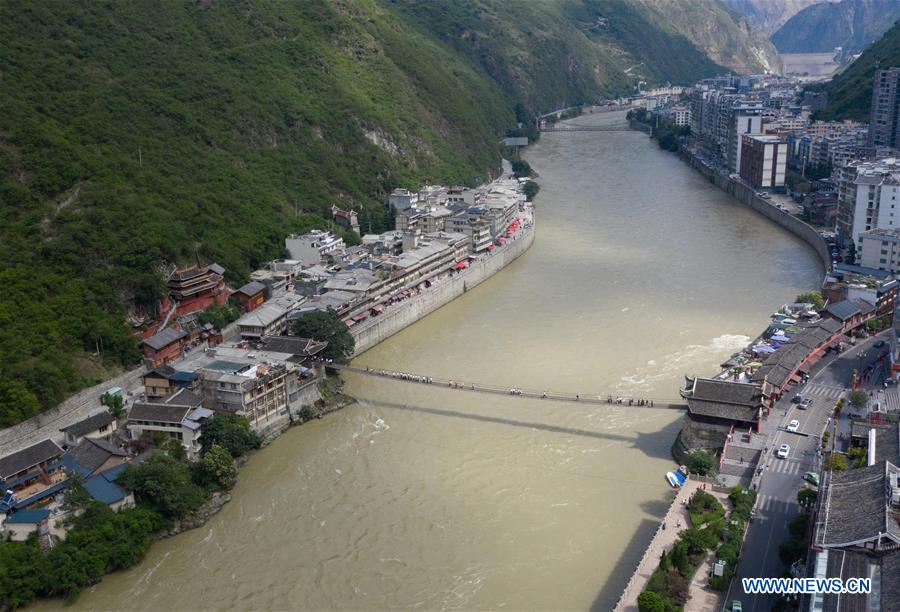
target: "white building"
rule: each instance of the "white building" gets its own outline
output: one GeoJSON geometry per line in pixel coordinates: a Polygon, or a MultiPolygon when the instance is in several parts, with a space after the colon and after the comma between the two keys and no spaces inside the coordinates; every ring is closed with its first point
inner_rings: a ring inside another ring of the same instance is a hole
{"type": "Polygon", "coordinates": [[[188,459],[194,459],[200,455],[201,422],[214,414],[211,410],[203,408],[201,398],[185,388],[157,402],[136,402],[129,413],[127,423],[127,428],[135,440],[147,433],[158,432],[170,438],[179,440],[184,448],[188,459]]]}
{"type": "Polygon", "coordinates": [[[671,109],[671,116],[676,126],[687,126],[691,125],[691,110],[687,107],[675,107],[671,109]]]}
{"type": "Polygon", "coordinates": [[[900,227],[900,160],[893,158],[874,161],[853,161],[839,171],[838,186],[839,195],[838,230],[844,240],[850,239],[858,243],[860,234],[875,229],[896,229],[900,227]]]}
{"type": "Polygon", "coordinates": [[[880,270],[888,271],[894,274],[900,274],[900,229],[874,229],[860,234],[857,243],[857,252],[859,265],[880,270]]]}
{"type": "Polygon", "coordinates": [[[739,171],[741,178],[758,189],[763,189],[783,187],[785,183],[786,169],[788,153],[788,144],[777,136],[749,135],[743,135],[739,171]]]}
{"type": "Polygon", "coordinates": [[[345,249],[344,241],[330,232],[321,230],[312,230],[306,234],[300,235],[291,235],[286,238],[285,245],[290,254],[290,259],[302,262],[304,267],[319,264],[326,255],[337,254],[345,249]]]}

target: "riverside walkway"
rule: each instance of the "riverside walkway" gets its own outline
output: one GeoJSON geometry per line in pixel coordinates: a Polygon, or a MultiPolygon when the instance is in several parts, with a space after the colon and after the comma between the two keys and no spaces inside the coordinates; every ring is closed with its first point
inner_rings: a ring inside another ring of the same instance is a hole
{"type": "Polygon", "coordinates": [[[365,367],[327,363],[326,368],[381,378],[386,378],[407,383],[431,386],[461,392],[491,394],[559,402],[573,402],[600,405],[612,405],[682,410],[687,408],[683,401],[664,399],[624,397],[617,394],[608,394],[602,395],[586,393],[578,393],[544,390],[525,389],[515,387],[511,388],[474,382],[465,382],[413,373],[401,372],[365,367]]]}

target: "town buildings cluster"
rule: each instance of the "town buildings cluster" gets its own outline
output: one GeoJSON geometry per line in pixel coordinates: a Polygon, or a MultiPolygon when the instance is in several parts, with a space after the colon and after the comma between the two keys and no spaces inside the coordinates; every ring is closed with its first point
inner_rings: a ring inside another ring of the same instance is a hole
{"type": "MultiPolygon", "coordinates": [[[[781,193],[802,204],[802,216],[817,227],[833,259],[821,287],[824,308],[808,304],[786,304],[775,314],[767,328],[743,350],[731,356],[711,378],[687,377],[680,392],[688,407],[675,448],[682,457],[700,449],[718,455],[720,480],[745,484],[756,483],[774,449],[762,426],[776,409],[776,403],[808,380],[814,366],[827,354],[844,350],[873,329],[891,328],[888,353],[860,351],[847,391],[865,388],[883,372],[886,387],[900,379],[900,309],[897,302],[900,270],[900,154],[900,68],[876,69],[869,123],[813,121],[812,112],[825,106],[824,92],[802,92],[799,83],[779,77],[725,77],[704,80],[680,97],[657,104],[653,114],[677,127],[690,125],[690,136],[681,136],[680,147],[708,167],[750,187],[784,214],[794,212],[782,205],[781,193]]],[[[873,401],[849,417],[852,431],[847,449],[864,449],[864,460],[845,472],[824,467],[813,477],[818,495],[812,514],[811,548],[805,568],[794,568],[802,576],[818,578],[869,577],[874,582],[871,593],[849,595],[817,594],[804,597],[800,609],[896,609],[900,602],[896,578],[900,573],[900,431],[897,402],[873,401]]]]}
{"type": "MultiPolygon", "coordinates": [[[[115,481],[127,464],[148,457],[140,441],[157,448],[176,440],[188,461],[200,458],[204,423],[216,414],[244,416],[253,430],[265,436],[283,430],[321,397],[317,388],[323,377],[326,342],[290,335],[293,320],[311,311],[334,312],[352,331],[446,279],[461,274],[479,259],[492,257],[532,223],[520,180],[507,175],[479,188],[426,186],[417,192],[399,189],[390,194],[388,204],[395,214],[395,230],[361,236],[360,246],[350,246],[334,231],[316,230],[284,239],[288,258],[275,260],[252,273],[247,283],[231,291],[226,285],[222,266],[200,264],[167,270],[167,292],[155,321],[135,315],[134,324],[142,326],[145,367],[140,391],[134,393],[111,387],[103,398],[119,397],[124,411],[118,418],[106,408],[62,430],[58,440],[46,440],[0,458],[0,537],[22,541],[34,532],[65,538],[65,493],[75,477],[93,497],[116,509],[134,504],[134,498],[115,481]],[[242,314],[223,330],[200,322],[204,310],[229,303],[242,314]]],[[[357,213],[332,207],[333,222],[347,231],[359,231],[357,213]]]]}

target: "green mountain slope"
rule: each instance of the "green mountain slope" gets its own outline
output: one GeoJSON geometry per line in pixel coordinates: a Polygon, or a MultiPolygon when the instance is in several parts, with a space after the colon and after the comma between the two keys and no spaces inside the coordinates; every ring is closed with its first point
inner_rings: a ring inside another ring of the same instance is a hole
{"type": "Polygon", "coordinates": [[[843,47],[844,52],[848,54],[860,52],[883,35],[900,16],[900,3],[896,0],[842,0],[841,2],[816,4],[798,12],[770,37],[781,53],[801,53],[830,52],[836,47],[843,47]]]}
{"type": "Polygon", "coordinates": [[[883,37],[870,47],[844,71],[827,84],[815,86],[809,89],[824,90],[829,94],[827,108],[820,114],[822,119],[836,120],[851,119],[861,121],[868,121],[871,105],[872,86],[876,64],[884,68],[900,66],[900,22],[898,22],[885,33],[883,37]]]}
{"type": "Polygon", "coordinates": [[[243,281],[250,270],[282,252],[284,234],[326,224],[325,211],[334,203],[357,208],[364,228],[380,231],[391,225],[384,203],[386,192],[399,185],[414,186],[425,180],[472,184],[499,168],[498,137],[515,122],[517,102],[535,111],[627,93],[639,77],[651,84],[690,81],[722,70],[642,2],[471,0],[449,3],[390,0],[204,0],[197,2],[75,3],[51,0],[34,3],[11,0],[0,5],[0,287],[0,425],[16,422],[60,401],[68,394],[139,358],[136,340],[124,322],[126,305],[151,309],[163,292],[161,265],[202,259],[226,266],[231,283],[243,281]]]}

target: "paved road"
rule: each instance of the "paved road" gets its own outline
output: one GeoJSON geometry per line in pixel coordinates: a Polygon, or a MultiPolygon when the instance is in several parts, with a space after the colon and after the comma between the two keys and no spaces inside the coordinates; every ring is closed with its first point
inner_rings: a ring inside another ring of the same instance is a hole
{"type": "MultiPolygon", "coordinates": [[[[745,612],[769,612],[778,598],[774,595],[751,596],[743,593],[741,577],[779,577],[783,566],[778,556],[778,547],[788,536],[788,522],[801,511],[796,500],[796,493],[801,488],[805,471],[817,471],[819,463],[817,451],[821,433],[830,420],[832,410],[838,399],[850,384],[853,370],[887,351],[888,346],[876,350],[871,345],[879,338],[886,339],[888,331],[877,337],[871,338],[837,356],[829,355],[813,368],[809,382],[796,389],[814,400],[810,410],[802,410],[789,402],[794,393],[788,393],[777,405],[762,429],[769,435],[768,449],[761,458],[763,472],[759,485],[755,516],[750,525],[736,575],[726,601],[741,600],[745,612]],[[792,447],[788,459],[778,459],[774,453],[782,442],[792,447]],[[801,422],[797,433],[787,432],[784,428],[789,421],[795,419],[801,422]]],[[[849,442],[849,409],[845,409],[839,423],[849,442]]],[[[883,373],[879,370],[868,383],[880,385],[883,373]]]]}

